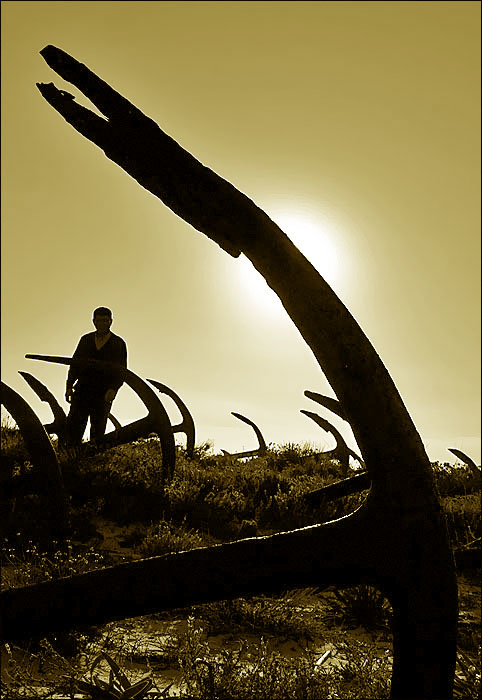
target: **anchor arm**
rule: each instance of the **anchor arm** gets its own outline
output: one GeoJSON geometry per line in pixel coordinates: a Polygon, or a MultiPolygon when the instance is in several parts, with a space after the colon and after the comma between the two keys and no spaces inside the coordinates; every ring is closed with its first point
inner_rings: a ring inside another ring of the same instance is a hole
{"type": "Polygon", "coordinates": [[[113,425],[116,430],[119,430],[122,426],[118,419],[111,413],[108,414],[108,418],[112,423],[113,425]]]}
{"type": "Polygon", "coordinates": [[[256,424],[252,421],[244,416],[240,414],[235,412],[231,412],[233,416],[246,423],[251,426],[254,430],[258,440],[258,448],[252,450],[236,453],[229,453],[228,451],[222,450],[225,455],[235,458],[249,457],[254,456],[260,456],[266,453],[267,447],[263,436],[260,430],[256,424]]]}
{"type": "Polygon", "coordinates": [[[41,400],[48,403],[52,411],[54,417],[54,421],[48,425],[44,426],[48,432],[60,435],[62,434],[65,428],[66,416],[65,412],[58,402],[54,395],[50,391],[43,383],[31,374],[20,370],[19,373],[25,380],[41,400]]]}
{"type": "Polygon", "coordinates": [[[337,481],[319,489],[307,493],[303,495],[303,500],[313,505],[317,505],[324,500],[330,500],[336,498],[344,497],[353,493],[359,492],[371,486],[371,481],[368,472],[362,472],[351,477],[337,481]]]}
{"type": "Polygon", "coordinates": [[[318,393],[307,390],[305,390],[304,395],[308,398],[310,398],[331,411],[343,419],[347,420],[345,412],[342,405],[338,400],[331,397],[328,397],[318,393]]]}
{"type": "Polygon", "coordinates": [[[61,470],[54,449],[46,431],[36,414],[25,400],[14,390],[2,381],[1,388],[2,404],[10,414],[18,426],[35,469],[44,483],[43,493],[46,504],[46,512],[51,514],[53,529],[59,536],[63,537],[67,531],[68,523],[68,512],[63,480],[61,470]]]}
{"type": "Polygon", "coordinates": [[[174,401],[180,412],[182,417],[181,423],[172,427],[173,433],[178,432],[184,432],[186,435],[186,452],[191,459],[194,453],[195,439],[195,428],[194,421],[190,412],[187,407],[177,393],[169,387],[162,383],[151,379],[147,380],[162,393],[167,395],[174,401]]]}
{"type": "Polygon", "coordinates": [[[266,443],[260,429],[258,427],[254,422],[242,415],[236,412],[232,412],[233,416],[244,422],[252,427],[255,433],[258,440],[259,445],[258,449],[260,453],[265,452],[267,448],[266,443]]]}
{"type": "Polygon", "coordinates": [[[456,448],[449,448],[447,449],[464,463],[468,465],[475,473],[480,473],[480,469],[471,458],[462,451],[456,448]]]}
{"type": "Polygon", "coordinates": [[[34,459],[34,465],[41,467],[43,472],[48,475],[52,483],[62,484],[62,477],[55,453],[47,433],[37,416],[26,401],[15,391],[1,381],[2,403],[11,415],[19,428],[30,456],[34,459]]]}
{"type": "Polygon", "coordinates": [[[339,455],[339,458],[346,470],[348,467],[348,448],[344,439],[340,432],[330,423],[319,415],[309,411],[301,410],[300,412],[307,416],[320,426],[324,430],[332,434],[335,439],[336,445],[332,452],[339,455]]]}
{"type": "Polygon", "coordinates": [[[95,571],[2,593],[3,625],[3,639],[20,639],[81,624],[100,624],[110,620],[148,614],[159,610],[260,593],[277,592],[301,586],[337,583],[349,584],[358,583],[362,579],[373,581],[376,577],[377,559],[370,544],[370,523],[365,513],[358,511],[349,516],[324,524],[264,537],[247,539],[179,553],[153,557],[95,571]]]}
{"type": "Polygon", "coordinates": [[[336,446],[332,451],[335,456],[337,455],[346,473],[349,467],[349,457],[351,456],[361,464],[364,465],[363,461],[354,451],[349,448],[340,432],[330,423],[318,415],[312,412],[304,410],[299,411],[311,419],[326,431],[332,433],[336,442],[336,446]]]}
{"type": "MultiPolygon", "coordinates": [[[[338,400],[323,395],[318,393],[305,390],[304,395],[325,407],[343,419],[347,420],[345,413],[342,406],[338,400]]],[[[347,447],[347,454],[364,466],[364,462],[360,456],[351,449],[347,447]]]]}

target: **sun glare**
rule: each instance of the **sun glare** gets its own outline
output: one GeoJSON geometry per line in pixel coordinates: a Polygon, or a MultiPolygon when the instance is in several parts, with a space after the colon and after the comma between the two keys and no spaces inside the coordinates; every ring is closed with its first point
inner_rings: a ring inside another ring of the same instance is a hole
{"type": "MultiPolygon", "coordinates": [[[[301,212],[294,210],[283,212],[271,213],[270,217],[274,220],[318,271],[331,287],[336,287],[340,277],[339,255],[335,243],[336,227],[322,218],[305,211],[301,212]]],[[[277,296],[269,287],[264,279],[255,269],[247,258],[241,256],[238,260],[240,280],[243,291],[256,306],[259,313],[268,313],[269,315],[284,314],[285,312],[277,296]]]]}
{"type": "Polygon", "coordinates": [[[280,227],[317,270],[330,286],[334,286],[339,280],[339,258],[335,240],[336,232],[334,224],[328,221],[324,221],[321,216],[316,216],[305,211],[301,212],[294,210],[278,213],[272,217],[280,227]]]}
{"type": "Polygon", "coordinates": [[[285,314],[282,304],[275,292],[270,288],[263,277],[254,267],[248,258],[243,255],[236,261],[240,277],[240,284],[244,295],[249,301],[258,314],[266,314],[272,317],[285,314]]]}

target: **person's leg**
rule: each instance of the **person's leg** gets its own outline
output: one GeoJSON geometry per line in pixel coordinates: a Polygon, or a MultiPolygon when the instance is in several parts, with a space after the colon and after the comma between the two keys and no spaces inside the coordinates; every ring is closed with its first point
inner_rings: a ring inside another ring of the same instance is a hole
{"type": "Polygon", "coordinates": [[[90,410],[90,439],[100,443],[104,437],[110,408],[110,404],[106,403],[103,395],[92,400],[90,410]]]}
{"type": "Polygon", "coordinates": [[[71,447],[80,445],[86,428],[89,412],[89,406],[84,397],[74,392],[66,422],[65,439],[65,443],[67,447],[71,447]]]}

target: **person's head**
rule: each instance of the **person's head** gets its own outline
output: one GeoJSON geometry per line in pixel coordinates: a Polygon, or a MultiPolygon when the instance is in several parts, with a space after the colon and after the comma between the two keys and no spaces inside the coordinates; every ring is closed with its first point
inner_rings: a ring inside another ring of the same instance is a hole
{"type": "Polygon", "coordinates": [[[96,329],[99,333],[107,333],[109,330],[112,323],[112,313],[110,309],[106,307],[99,307],[94,310],[93,315],[93,322],[96,329]]]}

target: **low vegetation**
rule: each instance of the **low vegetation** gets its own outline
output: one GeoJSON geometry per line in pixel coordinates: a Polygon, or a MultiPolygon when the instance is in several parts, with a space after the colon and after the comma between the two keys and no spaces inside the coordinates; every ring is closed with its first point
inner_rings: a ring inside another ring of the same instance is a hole
{"type": "MultiPolygon", "coordinates": [[[[217,602],[54,635],[25,644],[2,645],[2,698],[157,698],[175,695],[187,698],[388,698],[390,690],[391,660],[390,605],[377,589],[362,585],[343,589],[330,588],[287,591],[281,596],[260,596],[217,602]]],[[[327,459],[308,446],[271,446],[266,456],[237,461],[214,453],[210,444],[198,446],[191,460],[179,446],[174,479],[164,488],[161,482],[159,441],[154,437],[91,455],[58,452],[69,500],[71,528],[68,541],[52,541],[41,526],[43,515],[38,493],[27,490],[3,501],[4,513],[1,555],[3,587],[16,587],[87,571],[125,559],[152,556],[299,527],[340,517],[363,504],[367,491],[313,506],[302,499],[304,494],[340,479],[339,463],[327,459]],[[118,533],[116,550],[105,546],[107,524],[118,533]]],[[[480,484],[469,469],[434,463],[433,468],[454,548],[465,547],[480,538],[480,484]]],[[[472,589],[462,588],[456,697],[475,698],[480,690],[480,620],[473,619],[475,582],[481,570],[458,572],[472,582],[472,589]]],[[[14,425],[2,425],[2,480],[32,471],[23,443],[14,425]]]]}

